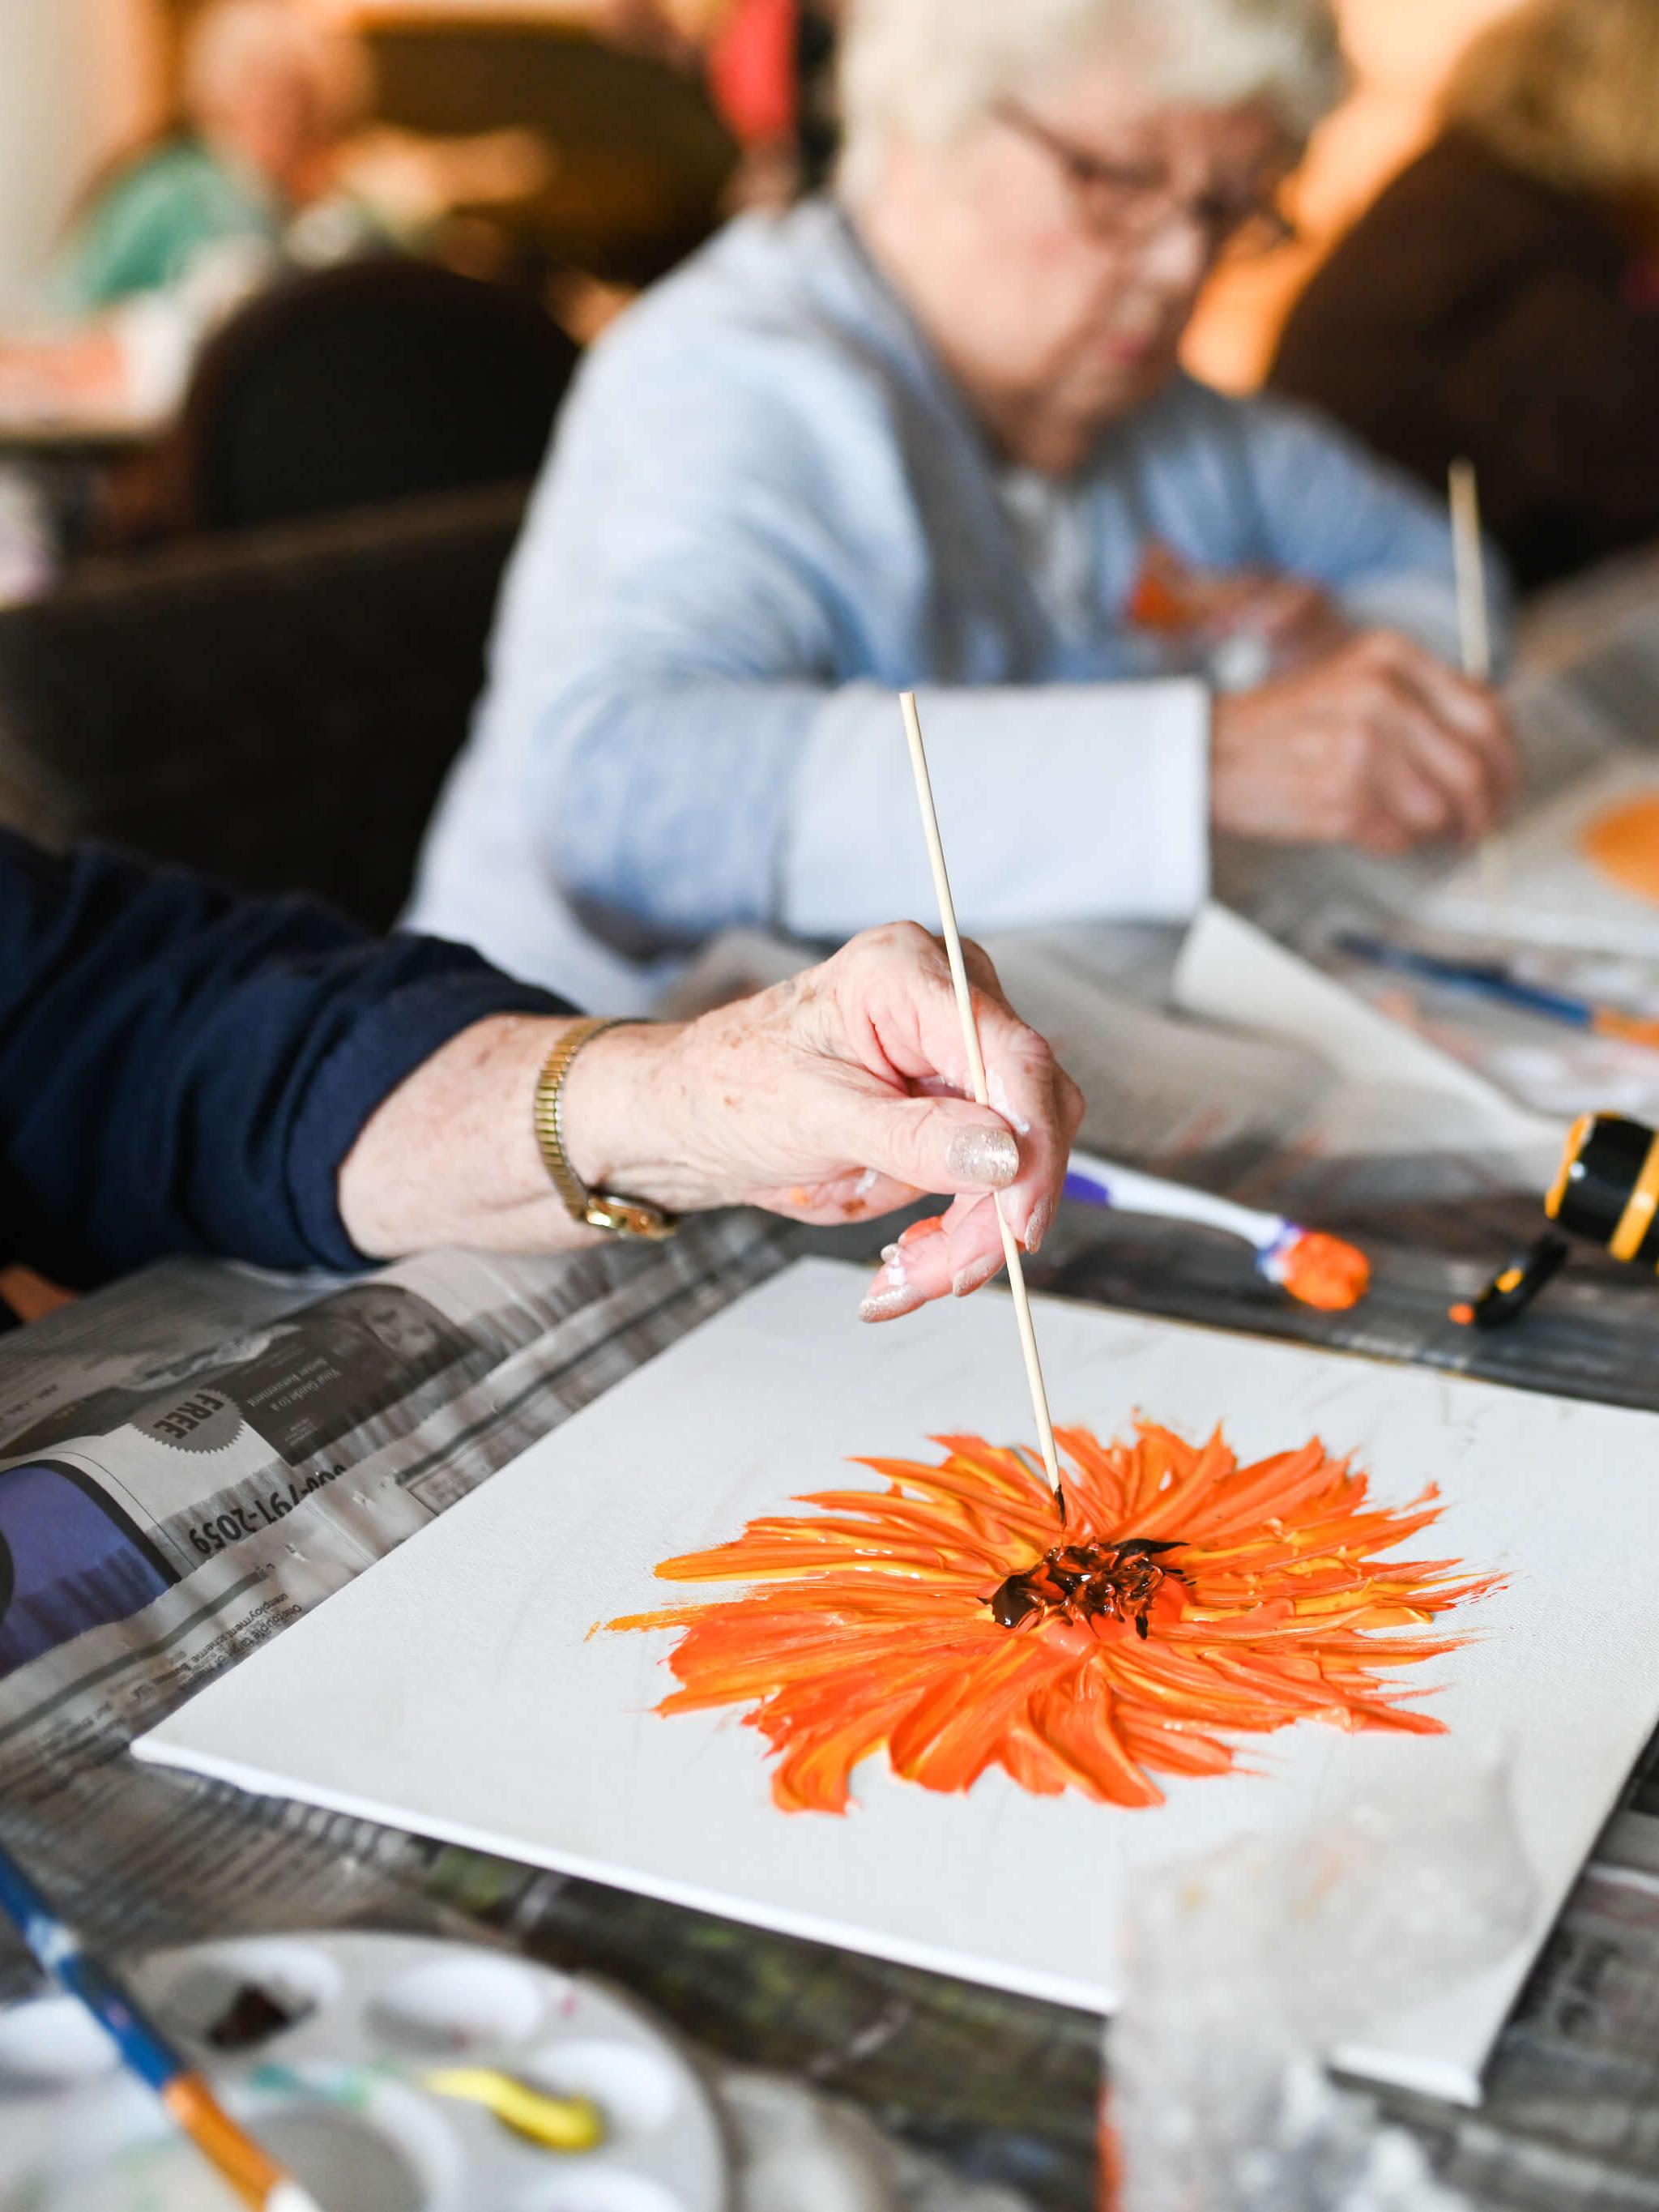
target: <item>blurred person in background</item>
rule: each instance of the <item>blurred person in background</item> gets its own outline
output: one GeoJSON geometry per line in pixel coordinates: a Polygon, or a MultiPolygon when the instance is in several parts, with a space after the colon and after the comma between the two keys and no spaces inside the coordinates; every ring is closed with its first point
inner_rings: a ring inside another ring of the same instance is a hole
{"type": "Polygon", "coordinates": [[[1659,532],[1659,8],[1655,0],[1535,0],[1479,36],[1463,57],[1439,105],[1439,135],[1389,185],[1313,278],[1289,319],[1270,378],[1279,391],[1322,407],[1437,490],[1456,457],[1475,463],[1484,515],[1523,586],[1540,585],[1659,532]]]}
{"type": "Polygon", "coordinates": [[[932,910],[893,691],[918,683],[962,916],[976,931],[1105,917],[1185,918],[1206,894],[1211,830],[1282,842],[1343,841],[1393,854],[1427,839],[1476,839],[1499,817],[1513,781],[1511,738],[1492,696],[1453,672],[1456,610],[1444,509],[1322,422],[1280,402],[1227,399],[1181,374],[1177,349],[1201,285],[1222,253],[1274,234],[1276,185],[1339,82],[1334,29],[1316,0],[854,0],[842,27],[845,149],[836,197],[738,222],[612,327],[580,374],[507,580],[483,712],[429,836],[412,915],[531,976],[562,973],[604,1003],[649,1004],[700,941],[732,925],[835,940],[884,912],[932,910]],[[1219,646],[1246,647],[1224,693],[1210,680],[1219,646]]]}
{"type": "Polygon", "coordinates": [[[59,329],[0,345],[0,406],[162,416],[179,398],[198,345],[234,307],[284,269],[326,265],[362,253],[417,246],[433,220],[457,198],[513,198],[536,189],[546,170],[545,153],[527,133],[507,132],[445,143],[363,129],[374,97],[368,49],[345,29],[326,26],[291,0],[214,0],[192,22],[184,57],[181,120],[95,182],[74,223],[51,287],[59,329]]]}
{"type": "Polygon", "coordinates": [[[40,388],[43,405],[54,399],[157,415],[178,398],[198,343],[226,312],[283,262],[328,261],[388,240],[370,209],[342,188],[337,166],[342,143],[368,112],[372,88],[367,55],[358,42],[281,0],[218,0],[193,22],[184,58],[181,122],[94,184],[73,227],[52,284],[52,301],[64,325],[58,333],[0,347],[0,398],[40,388]]]}
{"type": "Polygon", "coordinates": [[[66,309],[88,316],[181,281],[205,252],[230,242],[281,252],[295,223],[338,223],[353,239],[377,230],[368,213],[340,194],[339,155],[345,137],[369,112],[373,87],[367,53],[356,40],[283,0],[220,0],[195,18],[183,58],[183,124],[148,150],[121,164],[95,190],[74,227],[58,274],[57,292],[66,309]]]}

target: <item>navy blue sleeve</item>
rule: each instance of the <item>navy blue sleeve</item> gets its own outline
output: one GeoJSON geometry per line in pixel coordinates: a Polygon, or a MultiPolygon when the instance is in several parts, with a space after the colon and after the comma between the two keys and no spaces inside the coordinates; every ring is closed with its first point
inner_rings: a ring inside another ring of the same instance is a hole
{"type": "Polygon", "coordinates": [[[374,939],[327,908],[298,900],[252,900],[190,875],[158,872],[101,850],[56,857],[0,830],[0,1262],[22,1262],[70,1286],[84,1287],[167,1253],[219,1253],[276,1267],[362,1266],[338,1214],[336,1172],[368,1118],[404,1079],[459,1030],[494,1013],[569,1012],[549,994],[511,981],[466,949],[413,936],[374,939]]]}

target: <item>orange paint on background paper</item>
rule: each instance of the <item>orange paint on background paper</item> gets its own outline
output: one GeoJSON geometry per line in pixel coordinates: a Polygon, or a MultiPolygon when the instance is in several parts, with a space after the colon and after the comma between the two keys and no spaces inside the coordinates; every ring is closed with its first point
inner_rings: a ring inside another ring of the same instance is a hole
{"type": "Polygon", "coordinates": [[[1352,1731],[1444,1732],[1385,1672],[1443,1656],[1466,1639],[1434,1626],[1439,1616],[1487,1594],[1502,1578],[1467,1575],[1457,1560],[1380,1558],[1438,1517],[1434,1488],[1397,1511],[1371,1503],[1366,1478],[1315,1441],[1242,1468],[1218,1431],[1200,1448],[1146,1421],[1131,1442],[1104,1445],[1081,1428],[1056,1432],[1069,1462],[1064,1524],[1047,1485],[1022,1455],[971,1437],[939,1437],[944,1462],[860,1461],[888,1480],[886,1490],[829,1492],[796,1500],[815,1512],[757,1518],[734,1542],[663,1563],[664,1580],[750,1583],[743,1595],[615,1620],[611,1628],[683,1631],[668,1662],[681,1686],[657,1708],[665,1716],[738,1705],[777,1757],[772,1795],[784,1810],[846,1811],[854,1768],[884,1748],[896,1776],[935,1791],[964,1791],[994,1765],[1028,1791],[1142,1808],[1164,1802],[1155,1775],[1221,1776],[1237,1766],[1236,1741],[1314,1719],[1352,1731]],[[1030,1595],[1056,1584],[1052,1563],[1091,1551],[1128,1593],[1118,1612],[1081,1617],[1030,1595]],[[1000,1625],[993,1600],[1018,1624],[1000,1625]]]}
{"type": "Polygon", "coordinates": [[[1581,835],[1581,851],[1589,864],[1620,887],[1655,904],[1659,904],[1659,790],[1622,803],[1600,814],[1581,835]]]}

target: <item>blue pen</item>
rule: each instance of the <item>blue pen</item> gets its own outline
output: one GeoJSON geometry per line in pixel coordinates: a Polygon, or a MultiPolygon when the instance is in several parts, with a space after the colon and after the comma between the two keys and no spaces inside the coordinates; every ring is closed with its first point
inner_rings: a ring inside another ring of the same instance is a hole
{"type": "Polygon", "coordinates": [[[1653,1048],[1659,1048],[1659,1022],[1593,1003],[1572,994],[1525,981],[1498,963],[1461,961],[1437,956],[1359,933],[1344,933],[1334,939],[1336,948],[1352,957],[1595,1033],[1653,1048]]]}

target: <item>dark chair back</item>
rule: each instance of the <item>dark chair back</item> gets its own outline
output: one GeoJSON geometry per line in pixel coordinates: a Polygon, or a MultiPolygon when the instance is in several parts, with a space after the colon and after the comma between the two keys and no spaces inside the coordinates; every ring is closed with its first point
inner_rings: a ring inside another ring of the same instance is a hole
{"type": "Polygon", "coordinates": [[[213,873],[251,891],[311,890],[380,929],[393,921],[409,891],[420,837],[483,685],[485,648],[501,574],[523,514],[521,486],[200,542],[143,557],[88,562],[52,598],[0,612],[0,819],[55,845],[92,837],[213,873]]]}
{"type": "Polygon", "coordinates": [[[474,487],[520,481],[536,471],[578,355],[574,343],[531,298],[416,259],[361,261],[283,281],[242,308],[204,349],[185,400],[172,469],[183,520],[198,531],[239,529],[474,487]]]}

